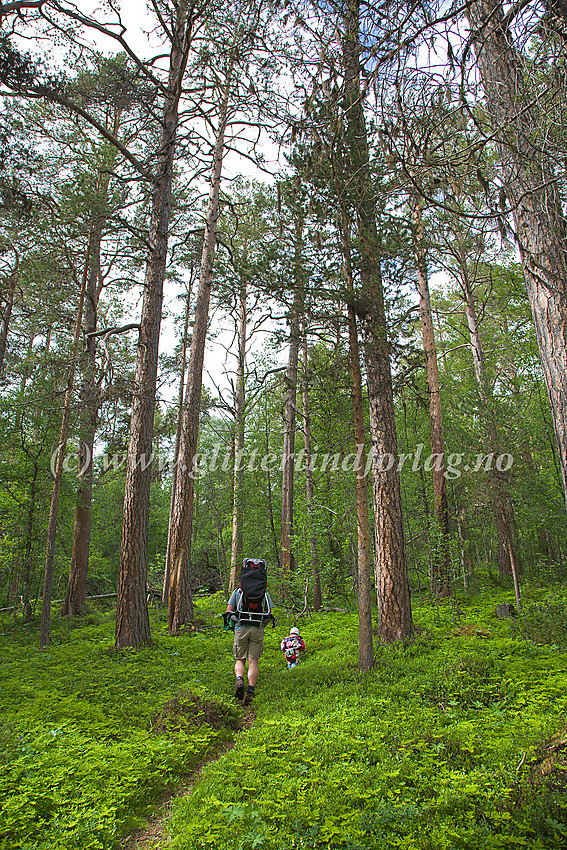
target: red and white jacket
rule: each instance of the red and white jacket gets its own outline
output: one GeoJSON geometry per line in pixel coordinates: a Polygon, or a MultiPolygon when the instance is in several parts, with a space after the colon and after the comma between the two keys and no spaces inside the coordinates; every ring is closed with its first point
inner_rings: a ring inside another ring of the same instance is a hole
{"type": "Polygon", "coordinates": [[[284,652],[286,659],[289,663],[297,663],[302,652],[306,650],[305,644],[303,638],[298,635],[289,635],[282,640],[280,649],[284,652]]]}

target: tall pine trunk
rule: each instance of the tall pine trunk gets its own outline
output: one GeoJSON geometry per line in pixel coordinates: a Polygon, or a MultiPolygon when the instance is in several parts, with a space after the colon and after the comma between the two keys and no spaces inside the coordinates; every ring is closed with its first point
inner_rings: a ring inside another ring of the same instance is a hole
{"type": "MultiPolygon", "coordinates": [[[[497,458],[501,454],[499,437],[494,408],[494,401],[489,383],[483,347],[478,324],[474,297],[468,276],[465,255],[461,251],[461,286],[469,331],[474,368],[481,403],[485,434],[490,454],[497,458]]],[[[489,470],[492,490],[497,537],[498,560],[500,576],[513,575],[514,571],[519,565],[515,537],[515,522],[512,502],[504,475],[496,466],[489,470]]]]}
{"type": "Polygon", "coordinates": [[[242,461],[245,444],[245,381],[247,322],[247,292],[246,281],[243,275],[240,287],[238,302],[237,334],[238,338],[237,369],[234,405],[235,427],[235,448],[233,478],[233,506],[230,573],[228,589],[230,593],[236,587],[238,564],[242,556],[243,544],[244,485],[242,461]]]}
{"type": "MultiPolygon", "coordinates": [[[[276,530],[272,492],[272,478],[269,463],[266,468],[266,497],[268,512],[270,523],[270,529],[273,546],[275,560],[277,567],[278,575],[281,575],[280,555],[276,530]]],[[[267,395],[265,392],[264,397],[264,425],[265,453],[266,459],[270,454],[270,441],[269,424],[267,400],[267,395]]]]}
{"type": "Polygon", "coordinates": [[[431,591],[434,596],[446,597],[451,593],[450,578],[449,514],[445,467],[445,449],[439,373],[433,321],[430,300],[421,197],[412,194],[410,201],[413,229],[413,248],[416,267],[418,288],[420,299],[420,313],[428,390],[431,443],[432,453],[437,456],[432,472],[434,503],[434,515],[436,528],[434,557],[432,562],[431,591]]]}
{"type": "Polygon", "coordinates": [[[6,300],[2,310],[0,329],[0,375],[2,373],[9,331],[9,327],[12,313],[17,282],[17,273],[13,272],[10,277],[6,300]]]}
{"type": "Polygon", "coordinates": [[[40,648],[48,647],[50,640],[52,590],[54,571],[56,537],[60,496],[63,479],[64,463],[70,423],[72,400],[82,324],[85,296],[90,265],[90,256],[92,248],[92,228],[86,250],[86,257],[79,298],[71,356],[63,405],[58,444],[56,450],[53,472],[54,478],[48,518],[46,550],[40,631],[40,648]]]}
{"type": "MultiPolygon", "coordinates": [[[[94,221],[93,229],[85,306],[84,328],[86,341],[79,410],[79,449],[77,490],[69,578],[62,612],[63,616],[80,616],[84,613],[91,534],[91,516],[93,477],[93,453],[97,427],[100,392],[95,376],[96,360],[96,343],[94,335],[97,327],[98,305],[101,290],[100,279],[100,267],[101,247],[104,217],[99,217],[94,221]]],[[[110,172],[105,171],[100,174],[98,195],[103,203],[107,202],[110,172]]],[[[114,134],[118,133],[119,110],[114,120],[114,134]]]]}
{"type": "Polygon", "coordinates": [[[363,406],[362,377],[361,372],[357,321],[355,309],[355,298],[349,234],[348,218],[343,208],[341,220],[341,235],[343,250],[345,278],[350,301],[347,306],[353,414],[353,426],[356,455],[356,492],[358,601],[359,631],[359,668],[363,671],[369,670],[373,665],[373,646],[371,609],[372,587],[371,582],[372,558],[366,474],[366,439],[363,406]]]}
{"type": "Polygon", "coordinates": [[[300,318],[303,307],[303,217],[298,213],[295,231],[294,294],[289,321],[289,342],[288,361],[285,380],[284,421],[282,457],[282,490],[280,556],[282,591],[285,597],[290,572],[293,568],[292,540],[293,530],[293,496],[295,461],[294,457],[295,447],[296,405],[298,374],[298,361],[300,341],[300,318]]]}
{"type": "Polygon", "coordinates": [[[179,11],[171,49],[168,92],[164,106],[159,165],[152,196],[152,211],[149,238],[149,254],[147,262],[137,352],[126,476],[116,615],[115,644],[117,649],[144,645],[152,641],[147,604],[147,554],[152,447],[160,328],[170,219],[171,195],[178,123],[178,107],[189,46],[190,27],[186,11],[179,11]]]}
{"type": "Polygon", "coordinates": [[[162,602],[168,605],[169,586],[171,570],[171,537],[173,510],[174,506],[182,428],[184,404],[185,381],[188,340],[188,333],[190,310],[190,298],[191,292],[189,288],[187,296],[182,340],[179,388],[174,459],[172,478],[170,504],[170,518],[168,528],[168,536],[162,593],[162,602]]]}
{"type": "Polygon", "coordinates": [[[91,515],[93,472],[93,452],[97,425],[99,401],[99,393],[94,374],[96,342],[94,338],[87,335],[96,330],[96,309],[100,254],[100,231],[94,235],[85,311],[85,328],[86,340],[85,363],[80,396],[79,425],[80,431],[79,438],[78,479],[69,578],[62,612],[63,616],[80,616],[84,613],[91,529],[91,515]]]}
{"type": "Polygon", "coordinates": [[[361,294],[357,307],[362,321],[367,378],[372,446],[373,489],[375,512],[375,535],[377,551],[377,580],[379,635],[387,643],[407,638],[414,632],[406,557],[394,404],[383,289],[380,267],[381,248],[377,230],[374,194],[371,185],[367,135],[360,84],[359,0],[346,0],[344,16],[345,28],[343,44],[344,81],[346,97],[346,144],[348,151],[359,243],[361,294]]]}
{"type": "Polygon", "coordinates": [[[308,346],[306,330],[304,326],[302,336],[303,361],[302,386],[302,409],[303,427],[307,508],[309,523],[309,546],[310,550],[313,582],[313,603],[315,611],[319,611],[322,603],[322,594],[319,557],[315,524],[314,493],[313,475],[311,465],[312,452],[311,426],[309,395],[308,346]]]}
{"type": "Polygon", "coordinates": [[[171,528],[170,550],[171,568],[168,599],[168,622],[170,633],[176,634],[193,620],[193,606],[190,582],[190,559],[195,495],[194,466],[197,450],[204,356],[208,324],[210,298],[216,242],[222,165],[234,60],[231,55],[220,106],[216,139],[213,154],[209,196],[196,302],[180,445],[176,488],[171,528]]]}
{"type": "Polygon", "coordinates": [[[545,133],[545,118],[527,89],[524,69],[513,41],[513,31],[505,23],[501,0],[474,0],[468,8],[471,33],[487,103],[487,109],[498,146],[504,184],[514,219],[528,296],[532,311],[540,354],[552,411],[555,433],[559,452],[564,493],[567,498],[567,228],[551,160],[547,160],[544,153],[538,155],[534,135],[545,133]]]}

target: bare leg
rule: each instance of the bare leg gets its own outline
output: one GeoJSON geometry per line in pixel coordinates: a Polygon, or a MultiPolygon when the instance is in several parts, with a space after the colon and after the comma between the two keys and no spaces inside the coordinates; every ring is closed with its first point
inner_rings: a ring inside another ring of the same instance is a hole
{"type": "Polygon", "coordinates": [[[235,673],[236,677],[240,677],[245,678],[245,660],[236,660],[234,668],[235,673]]]}
{"type": "Polygon", "coordinates": [[[248,658],[248,684],[254,687],[257,683],[259,671],[258,666],[258,659],[248,658]]]}

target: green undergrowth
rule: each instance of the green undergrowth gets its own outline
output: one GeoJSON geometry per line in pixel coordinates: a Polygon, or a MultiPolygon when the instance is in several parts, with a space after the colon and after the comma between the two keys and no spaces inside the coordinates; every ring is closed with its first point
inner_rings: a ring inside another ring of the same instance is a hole
{"type": "MultiPolygon", "coordinates": [[[[357,671],[356,615],[328,614],[305,620],[300,626],[309,651],[297,669],[287,672],[269,632],[256,703],[256,722],[231,751],[207,768],[193,794],[177,801],[169,825],[170,847],[179,850],[234,850],[308,848],[419,848],[425,850],[567,847],[567,739],[561,734],[567,726],[567,659],[556,644],[549,645],[525,638],[523,619],[505,621],[495,618],[496,603],[514,600],[501,590],[437,606],[414,600],[414,616],[419,632],[407,646],[376,646],[376,669],[364,676],[357,671]]],[[[546,605],[546,591],[534,589],[527,605],[546,605]]]]}
{"type": "Polygon", "coordinates": [[[399,848],[427,850],[567,847],[567,663],[563,650],[561,618],[549,612],[566,610],[566,589],[523,588],[525,616],[503,621],[494,616],[497,602],[514,602],[508,591],[493,589],[438,605],[413,599],[417,635],[405,646],[375,646],[376,666],[369,674],[358,673],[357,618],[354,613],[329,613],[308,617],[299,623],[309,651],[296,669],[288,672],[278,645],[291,624],[282,612],[276,629],[267,628],[252,729],[238,733],[244,712],[233,700],[231,636],[217,627],[223,603],[219,597],[199,601],[199,630],[177,638],[168,637],[162,615],[152,613],[154,646],[137,652],[114,653],[112,615],[93,614],[69,631],[60,623],[48,652],[37,650],[37,631],[3,621],[0,753],[0,850],[32,848],[117,848],[120,837],[141,823],[166,788],[173,786],[226,741],[235,740],[235,746],[204,768],[194,792],[175,801],[166,846],[176,850],[235,850],[307,848],[399,848]]]}
{"type": "Polygon", "coordinates": [[[113,615],[93,613],[69,630],[55,618],[52,643],[48,650],[39,652],[37,624],[29,628],[3,620],[1,624],[0,831],[0,850],[73,850],[102,850],[117,847],[119,837],[141,824],[159,798],[235,735],[241,725],[241,714],[226,696],[227,674],[219,660],[226,652],[220,629],[209,629],[176,639],[167,636],[164,623],[153,614],[154,645],[144,650],[115,652],[112,648],[114,631],[113,615]],[[220,681],[210,689],[221,669],[220,681]]]}

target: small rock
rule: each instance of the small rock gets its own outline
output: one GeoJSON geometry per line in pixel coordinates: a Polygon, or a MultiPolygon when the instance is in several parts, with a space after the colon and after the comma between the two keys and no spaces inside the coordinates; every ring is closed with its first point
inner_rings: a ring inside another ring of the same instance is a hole
{"type": "Polygon", "coordinates": [[[516,611],[513,605],[509,603],[498,603],[496,610],[496,616],[500,618],[505,618],[516,617],[517,615],[516,611]]]}

